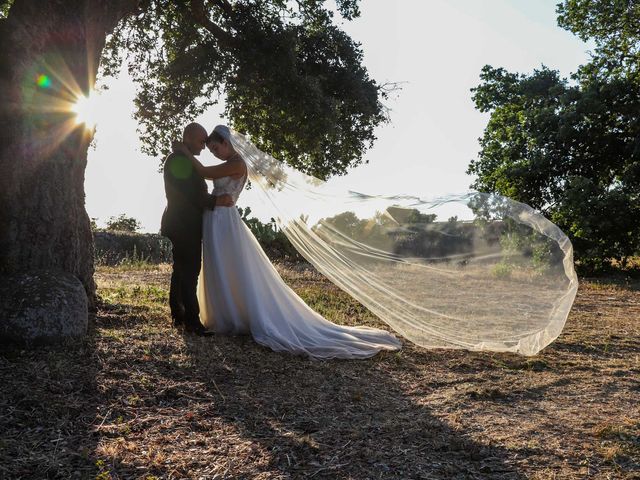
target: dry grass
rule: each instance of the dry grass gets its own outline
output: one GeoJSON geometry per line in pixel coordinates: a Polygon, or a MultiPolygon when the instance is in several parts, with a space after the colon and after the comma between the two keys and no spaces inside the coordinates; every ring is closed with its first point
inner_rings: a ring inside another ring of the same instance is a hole
{"type": "MultiPolygon", "coordinates": [[[[0,356],[0,478],[203,478],[252,478],[256,479],[321,478],[369,479],[518,478],[640,478],[640,294],[638,285],[583,282],[563,336],[536,358],[446,350],[430,351],[407,344],[401,352],[382,354],[370,360],[317,362],[269,351],[246,338],[185,338],[169,327],[167,296],[169,267],[147,268],[101,268],[96,277],[104,302],[96,314],[90,337],[82,346],[33,350],[4,350],[0,356]]],[[[286,280],[317,310],[337,322],[380,326],[377,319],[310,269],[300,265],[279,268],[286,280]]]]}

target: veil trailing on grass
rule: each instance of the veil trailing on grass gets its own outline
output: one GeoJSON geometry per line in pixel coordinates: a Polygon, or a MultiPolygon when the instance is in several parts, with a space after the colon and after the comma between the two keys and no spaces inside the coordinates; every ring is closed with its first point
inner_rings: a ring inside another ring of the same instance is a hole
{"type": "Polygon", "coordinates": [[[559,228],[528,206],[498,195],[479,193],[455,195],[429,200],[408,196],[374,196],[335,188],[316,178],[303,174],[261,151],[239,133],[231,132],[231,143],[247,164],[251,182],[263,202],[271,207],[278,225],[299,252],[315,267],[335,284],[355,298],[402,336],[421,346],[516,352],[533,356],[556,338],[562,330],[576,294],[578,284],[573,265],[573,250],[570,241],[559,228]]]}

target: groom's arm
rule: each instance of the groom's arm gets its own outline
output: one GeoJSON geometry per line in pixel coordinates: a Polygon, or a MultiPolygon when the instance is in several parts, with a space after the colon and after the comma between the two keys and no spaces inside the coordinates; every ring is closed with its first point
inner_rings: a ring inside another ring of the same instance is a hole
{"type": "Polygon", "coordinates": [[[200,204],[202,209],[209,209],[213,210],[216,206],[229,207],[234,206],[234,201],[232,197],[228,194],[224,194],[217,196],[214,192],[210,194],[208,192],[205,185],[203,192],[201,195],[199,204],[200,204]]]}
{"type": "Polygon", "coordinates": [[[164,167],[164,176],[167,187],[167,193],[170,193],[173,198],[178,199],[199,209],[213,209],[215,206],[215,200],[208,194],[206,184],[203,180],[201,186],[198,182],[194,182],[194,175],[197,175],[189,159],[181,154],[173,153],[167,157],[164,167]],[[199,186],[194,188],[195,184],[199,186]]]}
{"type": "Polygon", "coordinates": [[[213,195],[208,193],[208,190],[205,182],[202,182],[202,187],[197,198],[197,202],[200,208],[204,210],[206,209],[213,210],[216,205],[216,199],[213,195]]]}
{"type": "Polygon", "coordinates": [[[172,193],[173,198],[180,197],[185,201],[200,209],[214,209],[216,205],[219,206],[229,207],[234,205],[233,198],[227,194],[217,196],[214,194],[209,194],[207,188],[206,183],[203,181],[200,188],[193,189],[194,185],[192,179],[192,175],[198,175],[193,170],[193,166],[190,160],[186,157],[177,153],[173,153],[167,157],[164,167],[165,171],[164,176],[168,188],[172,193]]]}
{"type": "Polygon", "coordinates": [[[216,195],[214,191],[210,196],[213,203],[212,210],[215,206],[226,207],[231,207],[235,205],[232,195],[226,194],[216,195]]]}

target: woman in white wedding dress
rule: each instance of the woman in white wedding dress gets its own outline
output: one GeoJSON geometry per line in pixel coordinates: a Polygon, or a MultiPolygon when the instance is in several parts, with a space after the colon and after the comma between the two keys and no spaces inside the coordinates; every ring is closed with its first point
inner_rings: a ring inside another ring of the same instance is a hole
{"type": "MultiPolygon", "coordinates": [[[[234,335],[251,334],[256,342],[277,351],[284,351],[319,359],[334,358],[368,358],[383,350],[400,350],[401,342],[390,332],[368,327],[351,327],[334,324],[312,310],[282,279],[235,207],[218,207],[203,214],[203,260],[198,289],[202,323],[209,329],[217,333],[234,335]]],[[[192,160],[196,169],[204,178],[213,180],[215,195],[228,193],[236,202],[247,180],[247,167],[243,159],[234,149],[230,140],[230,130],[225,126],[218,125],[207,140],[209,150],[225,163],[220,165],[204,166],[186,150],[179,149],[192,160]]]]}

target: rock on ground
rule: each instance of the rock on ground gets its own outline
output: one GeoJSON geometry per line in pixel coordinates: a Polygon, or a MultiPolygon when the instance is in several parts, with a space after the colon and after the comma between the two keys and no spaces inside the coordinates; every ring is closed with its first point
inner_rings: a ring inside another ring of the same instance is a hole
{"type": "Polygon", "coordinates": [[[81,282],[70,273],[53,270],[41,270],[0,276],[0,343],[37,344],[59,343],[67,340],[80,338],[86,335],[88,323],[88,305],[86,293],[81,282]]]}

